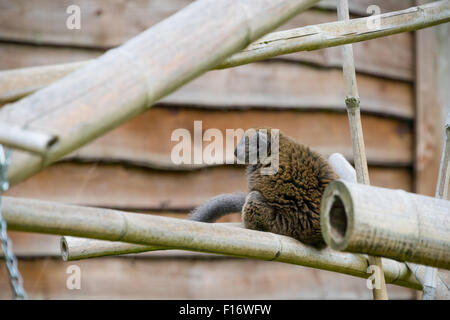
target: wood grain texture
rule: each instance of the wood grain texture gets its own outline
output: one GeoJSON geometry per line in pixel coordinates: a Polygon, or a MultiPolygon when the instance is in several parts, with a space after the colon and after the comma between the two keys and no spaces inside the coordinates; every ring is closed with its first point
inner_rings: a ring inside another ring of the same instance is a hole
{"type": "Polygon", "coordinates": [[[44,66],[50,64],[57,64],[82,61],[96,58],[97,57],[104,53],[104,50],[75,48],[48,46],[38,46],[16,43],[0,42],[0,70],[16,69],[25,67],[44,66]]]}
{"type": "MultiPolygon", "coordinates": [[[[450,94],[448,89],[450,82],[450,68],[448,62],[450,59],[450,42],[448,35],[450,28],[448,24],[441,26],[421,30],[416,32],[416,67],[417,71],[416,82],[416,138],[416,157],[415,168],[416,180],[415,187],[417,193],[434,196],[437,182],[443,141],[444,141],[444,125],[446,116],[449,109],[450,94]]],[[[418,4],[426,3],[431,1],[419,0],[418,4]]]]}
{"type": "MultiPolygon", "coordinates": [[[[164,102],[185,105],[209,107],[229,107],[242,108],[246,107],[295,108],[307,108],[345,110],[345,105],[341,98],[344,91],[341,72],[336,69],[319,69],[297,64],[281,62],[256,63],[224,70],[211,71],[200,77],[174,93],[163,99],[164,102]]],[[[360,91],[364,101],[361,107],[364,111],[412,119],[414,115],[413,86],[408,83],[359,74],[360,91]]],[[[68,55],[67,61],[79,61],[78,57],[74,59],[66,49],[41,49],[27,51],[24,47],[7,45],[5,55],[12,58],[6,58],[14,61],[3,64],[0,58],[0,68],[29,66],[31,61],[39,65],[45,61],[58,63],[62,62],[63,56],[68,55]]],[[[94,56],[100,53],[95,51],[88,51],[84,54],[94,56]]],[[[75,55],[83,54],[77,50],[73,50],[75,55]]]]}
{"type": "MultiPolygon", "coordinates": [[[[131,2],[100,0],[65,0],[55,3],[50,0],[40,0],[29,2],[25,0],[3,0],[0,9],[0,39],[19,41],[41,44],[52,44],[87,47],[88,46],[108,48],[119,45],[150,27],[165,19],[193,2],[189,0],[139,0],[131,2]],[[81,10],[81,30],[71,30],[66,27],[66,21],[69,15],[66,10],[69,5],[78,5],[81,10]]],[[[379,6],[382,13],[404,9],[413,6],[412,1],[408,0],[398,4],[394,4],[395,1],[388,1],[351,1],[350,10],[357,14],[367,16],[366,10],[369,5],[374,4],[379,6]]],[[[336,5],[327,1],[323,2],[318,6],[332,9],[332,11],[322,13],[329,16],[328,21],[336,20],[335,11],[336,5]]],[[[285,24],[284,28],[301,24],[305,15],[300,15],[293,20],[285,24]]]]}
{"type": "MultiPolygon", "coordinates": [[[[52,166],[24,182],[11,188],[6,194],[10,196],[31,198],[83,205],[139,210],[190,210],[216,195],[241,191],[246,192],[246,182],[243,168],[235,167],[220,167],[210,168],[198,171],[182,172],[162,171],[120,166],[116,165],[59,163],[52,166]]],[[[411,190],[411,172],[407,169],[371,168],[371,176],[374,185],[411,190]]]]}
{"type": "MultiPolygon", "coordinates": [[[[93,161],[98,160],[124,161],[128,163],[156,168],[164,168],[165,164],[171,169],[178,169],[171,162],[170,157],[172,149],[179,141],[171,141],[171,135],[174,130],[181,128],[187,129],[190,133],[193,142],[194,136],[194,121],[202,121],[203,132],[210,128],[219,129],[225,139],[227,129],[246,129],[259,126],[269,126],[279,129],[299,142],[305,144],[327,156],[335,152],[343,153],[348,159],[352,159],[352,148],[346,113],[322,112],[305,112],[290,110],[279,111],[275,110],[262,110],[232,111],[185,109],[159,107],[151,109],[67,157],[93,161]]],[[[363,119],[367,149],[367,154],[370,164],[410,166],[413,160],[413,134],[409,122],[367,115],[363,119]]],[[[211,142],[203,142],[204,147],[211,142]]]]}
{"type": "MultiPolygon", "coordinates": [[[[48,258],[19,261],[19,267],[23,277],[25,287],[31,299],[186,299],[370,299],[370,293],[363,280],[334,273],[297,266],[264,261],[215,258],[208,255],[208,259],[152,259],[106,258],[65,263],[60,260],[48,258]],[[67,290],[66,285],[67,277],[66,268],[74,264],[81,268],[81,290],[67,290]]],[[[0,299],[10,299],[8,280],[3,260],[0,260],[0,299]]],[[[391,285],[389,291],[393,299],[414,299],[416,291],[391,285]]]]}
{"type": "MultiPolygon", "coordinates": [[[[63,51],[68,49],[60,46],[81,46],[87,50],[88,46],[92,47],[84,53],[88,57],[93,56],[97,52],[101,52],[100,48],[110,48],[121,44],[153,24],[152,22],[160,21],[168,15],[160,13],[169,7],[173,0],[164,5],[154,1],[147,4],[153,8],[149,11],[141,10],[130,14],[132,5],[127,5],[125,11],[119,12],[120,8],[111,8],[112,13],[107,10],[102,14],[102,19],[114,21],[109,28],[96,25],[97,17],[88,18],[84,17],[82,22],[88,26],[76,31],[55,27],[62,23],[61,21],[50,24],[46,21],[43,29],[55,28],[54,33],[50,30],[36,31],[39,27],[26,24],[17,23],[18,19],[12,19],[7,14],[8,10],[4,10],[0,15],[5,14],[6,18],[0,20],[0,24],[8,24],[4,29],[0,29],[0,34],[12,32],[11,37],[16,40],[26,41],[21,45],[15,45],[19,52],[21,46],[26,47],[26,43],[33,43],[34,39],[50,37],[54,36],[55,40],[49,41],[59,45],[55,47],[49,46],[33,47],[35,54],[46,50],[55,55],[58,50],[63,51]],[[22,39],[24,34],[32,33],[34,38],[27,40],[22,39]],[[137,16],[146,15],[142,22],[136,22],[137,16]],[[12,23],[18,26],[8,26],[12,23]],[[108,13],[112,15],[107,17],[108,13]]],[[[413,38],[411,33],[404,33],[355,44],[355,63],[358,71],[392,78],[411,81],[414,77],[413,48],[413,38]]],[[[315,64],[324,67],[339,67],[341,60],[340,50],[336,48],[329,48],[310,52],[303,52],[286,55],[279,58],[315,64]]],[[[287,22],[278,30],[284,30],[328,22],[336,21],[336,13],[317,10],[310,10],[287,22]]],[[[0,69],[7,69],[38,65],[38,57],[30,60],[36,63],[17,65],[18,56],[5,54],[4,58],[0,65],[0,69]]],[[[51,4],[50,12],[57,11],[63,16],[56,19],[52,14],[50,19],[61,20],[66,19],[67,14],[51,4]]],[[[72,59],[79,60],[84,49],[73,47],[72,59]]],[[[4,47],[11,50],[15,46],[6,42],[0,45],[0,55],[3,56],[4,47]]],[[[49,56],[47,64],[56,63],[61,61],[52,62],[51,59],[58,59],[54,56],[49,56]]],[[[41,7],[32,8],[28,5],[26,10],[41,10],[41,7]]],[[[118,6],[114,2],[108,1],[104,5],[118,6]]],[[[133,2],[137,11],[139,3],[133,2]]],[[[31,15],[33,17],[41,17],[37,14],[31,15]]],[[[88,13],[95,9],[87,9],[88,13]]],[[[19,2],[14,2],[17,7],[19,2]]],[[[91,1],[90,6],[95,6],[91,1]]],[[[9,7],[11,11],[14,6],[9,7]]],[[[44,23],[35,22],[40,25],[44,23]]],[[[37,1],[32,3],[37,5],[37,1]]]]}
{"type": "MultiPolygon", "coordinates": [[[[414,39],[411,32],[408,32],[377,39],[370,40],[353,44],[356,71],[360,72],[367,73],[379,76],[410,81],[414,79],[414,39]]],[[[329,67],[340,68],[342,64],[342,55],[339,47],[333,47],[312,51],[299,52],[278,57],[279,58],[315,64],[324,67],[329,67]]],[[[278,29],[283,30],[336,21],[337,17],[336,12],[331,12],[315,10],[311,9],[291,20],[278,29]]],[[[393,10],[384,11],[382,7],[382,13],[393,10]]],[[[335,0],[332,1],[335,8],[335,0]]],[[[377,1],[371,1],[373,5],[377,1]]],[[[359,2],[354,1],[354,5],[359,2]]],[[[408,6],[401,9],[410,8],[408,6]]]]}
{"type": "Polygon", "coordinates": [[[119,47],[109,51],[80,70],[70,74],[61,80],[13,104],[7,105],[0,110],[0,119],[46,132],[52,132],[58,135],[58,143],[54,144],[44,159],[22,153],[15,153],[13,162],[8,171],[8,179],[12,185],[25,179],[39,170],[144,111],[157,101],[218,64],[226,57],[244,48],[250,43],[314,4],[318,0],[263,1],[217,1],[201,0],[193,3],[157,25],[145,31],[119,47]],[[209,32],[204,33],[206,24],[209,32]]]}
{"type": "MultiPolygon", "coordinates": [[[[400,0],[402,1],[394,0],[349,0],[349,10],[352,14],[367,15],[367,8],[371,5],[376,5],[380,7],[382,13],[399,10],[405,9],[414,6],[414,0],[400,0]]],[[[318,7],[332,10],[336,10],[336,1],[332,0],[323,0],[318,3],[318,7]]]]}
{"type": "MultiPolygon", "coordinates": [[[[305,108],[318,109],[345,110],[345,104],[342,98],[344,91],[341,71],[336,69],[319,69],[301,65],[294,65],[290,63],[275,62],[273,63],[254,63],[230,69],[211,71],[190,83],[184,88],[175,92],[162,101],[170,103],[200,105],[222,107],[262,106],[276,108],[305,108]]],[[[414,114],[413,107],[413,94],[411,84],[359,74],[357,78],[360,85],[360,95],[364,99],[361,106],[362,111],[407,118],[412,118],[414,114]]]]}

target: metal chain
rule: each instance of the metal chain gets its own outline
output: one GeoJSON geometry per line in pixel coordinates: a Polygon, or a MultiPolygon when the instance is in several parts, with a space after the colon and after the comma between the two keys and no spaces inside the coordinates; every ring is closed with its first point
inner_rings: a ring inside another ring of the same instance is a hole
{"type": "Polygon", "coordinates": [[[7,171],[10,161],[10,149],[5,151],[4,147],[0,144],[0,238],[2,249],[3,250],[7,268],[9,274],[11,287],[12,288],[15,299],[27,299],[27,295],[22,284],[22,279],[17,266],[17,260],[12,249],[12,244],[7,234],[7,224],[2,215],[2,201],[1,193],[9,189],[9,184],[7,178],[7,171]]]}

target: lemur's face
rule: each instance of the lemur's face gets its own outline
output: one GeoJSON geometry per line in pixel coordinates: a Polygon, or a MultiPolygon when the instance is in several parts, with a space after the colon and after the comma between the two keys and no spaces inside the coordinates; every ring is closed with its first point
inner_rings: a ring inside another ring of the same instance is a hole
{"type": "Polygon", "coordinates": [[[251,129],[247,130],[235,149],[234,154],[237,159],[237,164],[251,164],[255,165],[258,164],[263,163],[266,158],[270,155],[271,148],[270,135],[267,129],[251,129]]]}

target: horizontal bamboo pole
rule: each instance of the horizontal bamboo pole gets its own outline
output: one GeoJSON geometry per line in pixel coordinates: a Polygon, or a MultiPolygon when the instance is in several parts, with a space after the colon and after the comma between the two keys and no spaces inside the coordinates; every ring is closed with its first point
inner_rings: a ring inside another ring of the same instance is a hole
{"type": "MultiPolygon", "coordinates": [[[[109,241],[76,237],[68,236],[63,236],[60,240],[61,257],[65,261],[73,261],[98,257],[140,253],[150,251],[165,250],[169,249],[164,247],[152,246],[113,241],[109,241]]],[[[242,227],[242,223],[217,223],[217,225],[223,225],[235,227],[242,227]]]]}
{"type": "Polygon", "coordinates": [[[365,253],[372,255],[388,257],[400,261],[409,261],[450,270],[450,201],[409,193],[402,190],[393,190],[365,185],[346,182],[342,180],[337,180],[330,183],[324,193],[321,205],[321,221],[322,233],[326,242],[331,248],[342,251],[365,253]]]}
{"type": "MultiPolygon", "coordinates": [[[[450,110],[445,121],[444,128],[445,140],[444,140],[438,177],[438,181],[436,187],[435,197],[439,199],[447,199],[449,176],[450,171],[448,170],[450,162],[449,160],[450,154],[450,126],[449,128],[450,120],[450,110]]],[[[425,281],[423,284],[423,293],[422,300],[434,300],[436,293],[438,271],[437,268],[427,267],[425,271],[425,281]]]]}
{"type": "Polygon", "coordinates": [[[24,129],[18,126],[11,125],[6,123],[0,123],[0,143],[10,147],[40,154],[45,154],[48,150],[51,145],[56,142],[57,138],[58,137],[39,132],[35,132],[24,129]]]}
{"type": "MultiPolygon", "coordinates": [[[[329,248],[320,250],[304,245],[292,238],[270,233],[238,228],[231,226],[198,222],[181,219],[163,217],[151,215],[131,213],[108,209],[81,207],[27,199],[4,197],[3,208],[3,214],[11,230],[45,233],[98,239],[102,240],[126,242],[169,249],[179,249],[212,253],[265,260],[271,260],[332,271],[365,278],[369,276],[367,272],[368,263],[366,258],[362,255],[337,252],[329,248]]],[[[417,289],[422,288],[414,276],[405,265],[389,259],[384,259],[386,279],[389,283],[417,289]]]]}
{"type": "Polygon", "coordinates": [[[43,157],[23,152],[13,152],[11,165],[8,171],[8,179],[13,186],[69,153],[143,112],[160,99],[201,74],[213,68],[230,55],[246,47],[252,42],[277,27],[296,14],[315,4],[316,0],[198,0],[163,21],[140,34],[119,47],[111,50],[82,68],[45,88],[12,104],[5,105],[0,111],[0,122],[8,123],[32,130],[58,136],[57,140],[43,157]]]}
{"type": "MultiPolygon", "coordinates": [[[[380,29],[372,30],[368,28],[368,22],[372,21],[375,17],[359,18],[344,22],[338,21],[271,33],[256,41],[243,50],[226,59],[214,68],[219,69],[237,66],[295,52],[314,50],[373,39],[383,37],[402,32],[417,30],[450,21],[450,3],[445,0],[403,10],[380,15],[380,29]]],[[[0,72],[0,103],[10,102],[32,93],[46,86],[93,61],[93,60],[79,62],[9,70],[0,72]]]]}

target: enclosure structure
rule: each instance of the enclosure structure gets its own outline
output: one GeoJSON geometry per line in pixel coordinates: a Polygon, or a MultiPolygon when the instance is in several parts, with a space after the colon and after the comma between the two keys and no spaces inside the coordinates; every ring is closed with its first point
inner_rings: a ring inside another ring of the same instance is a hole
{"type": "MultiPolygon", "coordinates": [[[[296,54],[292,57],[228,70],[211,72],[167,98],[163,103],[164,108],[150,110],[141,116],[68,158],[66,162],[49,168],[43,173],[13,188],[9,194],[45,199],[134,210],[153,211],[185,211],[217,193],[245,188],[241,170],[237,168],[210,168],[205,171],[176,171],[167,163],[169,147],[159,145],[172,129],[163,127],[166,121],[172,119],[170,124],[175,128],[200,117],[207,126],[221,128],[226,125],[225,117],[227,121],[236,120],[237,127],[246,127],[270,120],[287,133],[325,153],[340,151],[351,159],[351,144],[346,133],[347,120],[344,114],[323,112],[327,110],[344,110],[340,72],[332,68],[339,65],[338,61],[328,61],[328,68],[318,69],[313,66],[290,62],[285,60],[306,61],[314,65],[327,64],[316,60],[318,56],[296,54]],[[244,107],[260,107],[247,111],[236,110],[225,113],[200,109],[185,109],[180,106],[219,107],[220,106],[244,107]],[[333,127],[338,132],[332,136],[337,141],[332,141],[327,133],[310,132],[312,121],[319,126],[333,127]],[[187,191],[178,184],[180,177],[190,180],[195,187],[187,191]],[[238,80],[245,78],[248,87],[254,83],[255,91],[242,90],[238,80]],[[150,142],[145,129],[151,119],[155,126],[150,142]],[[169,104],[178,106],[174,113],[165,109],[169,104]],[[115,147],[109,141],[118,141],[118,135],[123,143],[115,147]],[[260,89],[266,89],[272,94],[259,95],[260,89]],[[284,111],[264,110],[275,107],[284,107],[284,111]],[[318,81],[305,83],[304,79],[309,77],[318,81]],[[108,183],[106,179],[119,179],[118,183],[108,183]],[[317,84],[327,83],[324,97],[323,87],[317,84]],[[45,195],[45,182],[49,187],[49,194],[45,195]],[[91,162],[95,164],[81,164],[78,160],[91,162]],[[121,189],[103,189],[106,185],[121,189]],[[155,179],[161,180],[157,187],[154,183],[155,179]],[[142,149],[142,141],[149,147],[142,149]],[[122,177],[112,173],[123,172],[122,177]],[[84,171],[91,175],[78,174],[84,171]],[[63,173],[66,179],[59,179],[63,173]],[[132,164],[131,168],[122,164],[132,164]]],[[[372,166],[372,183],[413,190],[412,169],[414,161],[412,149],[414,135],[411,125],[415,114],[413,102],[412,82],[418,80],[413,78],[412,37],[408,34],[401,34],[393,40],[386,38],[375,41],[396,52],[391,46],[396,45],[401,48],[402,56],[396,60],[397,68],[383,69],[385,62],[393,60],[391,55],[383,61],[362,63],[368,52],[372,60],[380,56],[375,49],[382,50],[378,44],[368,48],[362,43],[359,48],[366,49],[365,53],[356,53],[356,58],[360,90],[364,101],[362,106],[369,161],[372,166]],[[380,118],[375,114],[384,114],[388,118],[380,118]],[[402,58],[404,54],[409,55],[410,60],[402,58]],[[395,177],[390,181],[386,176],[395,177]]],[[[322,19],[336,20],[334,12],[312,10],[309,19],[322,19]]],[[[331,49],[324,52],[331,59],[336,59],[336,52],[331,49]]],[[[315,24],[300,15],[299,20],[306,24],[315,24]]],[[[291,276],[295,273],[291,270],[287,273],[291,276]]],[[[280,290],[279,294],[289,294],[280,290]]]]}

